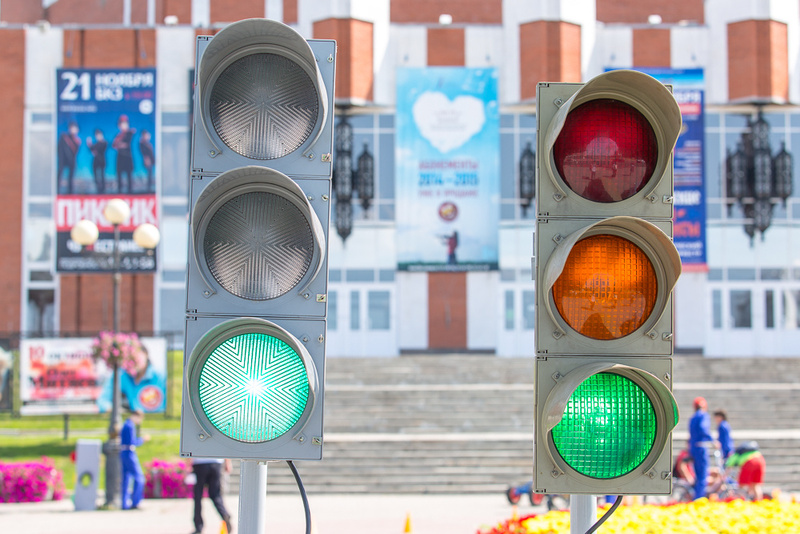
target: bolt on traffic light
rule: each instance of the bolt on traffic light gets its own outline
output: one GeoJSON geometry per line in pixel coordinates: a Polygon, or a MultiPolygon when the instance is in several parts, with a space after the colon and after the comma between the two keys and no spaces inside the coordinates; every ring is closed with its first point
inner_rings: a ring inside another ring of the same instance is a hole
{"type": "Polygon", "coordinates": [[[328,276],[327,245],[330,210],[333,93],[336,42],[305,39],[283,23],[264,19],[248,19],[229,25],[214,36],[198,36],[190,190],[191,213],[187,279],[187,301],[181,448],[182,456],[237,458],[269,460],[320,459],[322,455],[322,428],[328,276]]]}
{"type": "Polygon", "coordinates": [[[673,336],[672,291],[681,272],[680,258],[672,240],[673,183],[672,152],[681,128],[680,110],[669,89],[648,75],[632,71],[613,71],[597,76],[585,84],[539,83],[537,95],[538,151],[537,214],[535,244],[537,305],[535,339],[536,354],[535,491],[581,494],[670,493],[671,433],[679,418],[671,387],[673,336]]]}

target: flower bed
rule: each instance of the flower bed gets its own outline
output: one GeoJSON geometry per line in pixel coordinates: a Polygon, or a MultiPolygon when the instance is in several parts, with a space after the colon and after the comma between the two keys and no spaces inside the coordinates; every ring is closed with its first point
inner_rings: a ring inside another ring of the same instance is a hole
{"type": "Polygon", "coordinates": [[[41,460],[21,463],[6,463],[0,462],[0,503],[11,503],[40,502],[46,500],[60,500],[64,494],[63,473],[55,468],[53,460],[47,457],[42,457],[41,460]]]}
{"type": "MultiPolygon", "coordinates": [[[[757,533],[762,534],[782,534],[790,532],[800,532],[800,504],[793,502],[782,502],[778,500],[764,500],[757,502],[746,502],[738,499],[727,502],[718,502],[702,499],[693,502],[665,506],[651,505],[622,506],[603,525],[599,531],[608,534],[621,534],[669,532],[673,534],[714,534],[718,533],[735,534],[757,533]]],[[[511,519],[493,528],[478,530],[478,534],[558,534],[570,532],[569,510],[511,519]]],[[[605,512],[606,507],[598,510],[598,518],[605,512]]]]}
{"type": "Polygon", "coordinates": [[[145,498],[191,498],[193,494],[193,484],[186,484],[186,476],[192,472],[192,468],[188,463],[183,461],[171,462],[159,460],[155,460],[145,465],[145,498]]]}

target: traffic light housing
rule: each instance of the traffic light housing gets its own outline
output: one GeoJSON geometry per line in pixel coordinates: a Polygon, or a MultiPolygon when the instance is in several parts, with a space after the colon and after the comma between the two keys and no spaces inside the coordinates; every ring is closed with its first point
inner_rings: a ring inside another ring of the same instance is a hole
{"type": "Polygon", "coordinates": [[[671,155],[681,129],[680,110],[669,89],[648,75],[633,71],[610,71],[584,83],[539,83],[537,94],[538,151],[537,212],[535,243],[536,294],[535,373],[534,491],[541,493],[599,494],[668,494],[671,489],[671,432],[680,418],[672,390],[673,317],[672,292],[681,270],[680,256],[672,242],[673,183],[671,155]]]}
{"type": "Polygon", "coordinates": [[[328,231],[330,212],[333,99],[336,44],[329,40],[305,40],[295,30],[277,21],[249,18],[227,26],[214,36],[197,37],[191,161],[189,241],[181,444],[181,456],[279,460],[319,460],[322,456],[328,266],[328,231]]]}

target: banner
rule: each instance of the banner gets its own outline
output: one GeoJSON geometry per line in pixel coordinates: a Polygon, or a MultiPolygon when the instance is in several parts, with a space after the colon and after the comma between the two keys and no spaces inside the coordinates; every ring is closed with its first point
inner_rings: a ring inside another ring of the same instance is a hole
{"type": "Polygon", "coordinates": [[[685,270],[707,270],[706,247],[706,217],[704,175],[704,70],[697,69],[636,68],[640,71],[652,76],[662,82],[673,86],[673,93],[680,107],[683,123],[683,127],[674,151],[674,214],[673,241],[679,253],[685,270]]]}
{"type": "MultiPolygon", "coordinates": [[[[50,339],[27,339],[20,342],[20,414],[27,415],[76,414],[81,413],[104,413],[112,410],[113,372],[101,361],[96,361],[91,354],[92,338],[54,338],[50,339]]],[[[121,406],[123,410],[141,409],[147,413],[164,412],[166,407],[167,347],[166,340],[162,338],[139,338],[148,352],[148,361],[133,375],[120,368],[121,406]]]]}
{"type": "Polygon", "coordinates": [[[141,223],[157,224],[156,187],[156,69],[57,69],[56,190],[55,218],[57,222],[57,244],[56,267],[58,272],[83,272],[112,271],[113,226],[101,215],[105,204],[111,198],[121,198],[130,204],[132,212],[131,220],[121,227],[120,243],[124,259],[121,271],[152,271],[156,270],[155,255],[135,245],[132,239],[133,229],[141,223]],[[69,231],[78,221],[85,218],[94,221],[100,231],[100,238],[94,246],[83,248],[70,240],[69,231]]]}
{"type": "Polygon", "coordinates": [[[398,269],[414,271],[451,271],[492,270],[498,268],[499,202],[500,195],[498,77],[497,70],[453,67],[398,69],[397,74],[397,101],[395,163],[397,248],[398,269]]]}

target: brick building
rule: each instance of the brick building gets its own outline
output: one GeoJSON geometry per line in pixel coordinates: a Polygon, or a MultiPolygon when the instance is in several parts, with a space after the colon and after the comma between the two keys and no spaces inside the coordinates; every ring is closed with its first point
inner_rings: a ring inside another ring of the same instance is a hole
{"type": "Polygon", "coordinates": [[[380,0],[345,2],[328,0],[3,0],[0,10],[0,70],[4,76],[0,97],[5,106],[0,172],[4,253],[0,259],[0,329],[9,335],[92,334],[111,325],[111,279],[110,275],[57,273],[55,267],[56,68],[155,68],[157,73],[156,192],[161,239],[157,273],[123,275],[120,328],[144,332],[175,332],[178,345],[183,325],[191,87],[195,38],[242,18],[267,17],[287,23],[307,37],[338,40],[336,96],[338,115],[349,114],[356,147],[365,146],[375,158],[375,196],[368,210],[355,205],[353,231],[345,241],[330,228],[329,354],[335,355],[395,355],[405,351],[446,350],[492,352],[502,355],[532,354],[534,301],[530,265],[533,212],[521,208],[517,176],[520,153],[536,137],[535,106],[536,84],[541,81],[579,82],[612,68],[701,69],[704,98],[704,147],[705,263],[687,268],[676,289],[676,348],[714,355],[795,355],[800,342],[800,204],[796,192],[770,204],[769,226],[754,231],[752,218],[725,185],[725,160],[760,111],[770,128],[771,150],[794,153],[793,174],[797,183],[800,138],[800,3],[739,0],[380,0]],[[447,66],[497,69],[499,76],[500,132],[500,181],[499,269],[490,272],[414,273],[397,270],[395,244],[395,113],[397,68],[447,66]]]}

